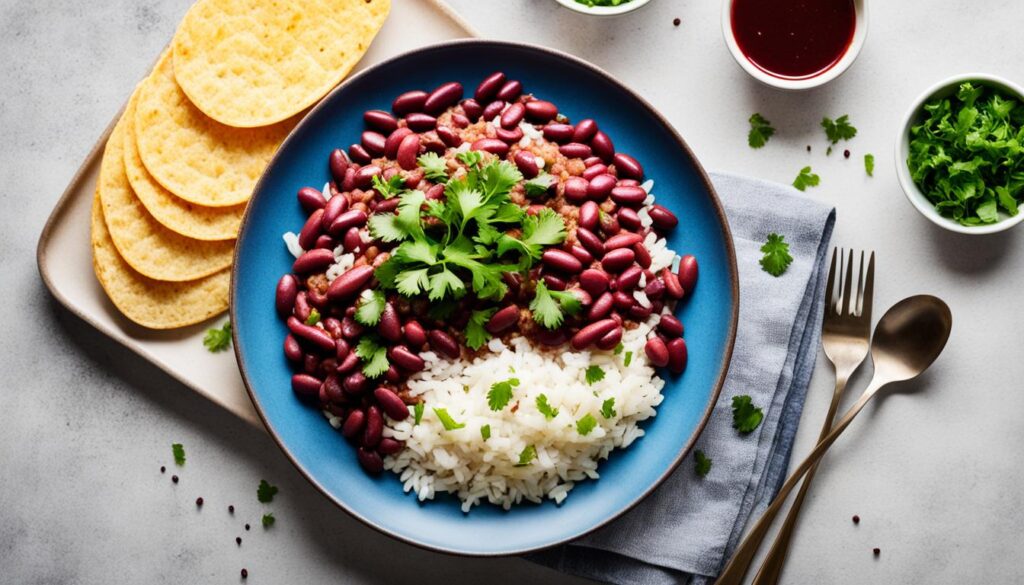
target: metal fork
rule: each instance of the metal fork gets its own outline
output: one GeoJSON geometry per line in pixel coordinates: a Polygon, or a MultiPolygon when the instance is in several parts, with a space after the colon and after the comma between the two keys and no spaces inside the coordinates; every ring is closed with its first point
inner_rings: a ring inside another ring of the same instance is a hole
{"type": "MultiPolygon", "coordinates": [[[[856,297],[853,292],[853,269],[854,251],[850,251],[844,267],[844,252],[839,249],[834,251],[826,286],[827,296],[823,322],[822,344],[825,354],[832,363],[836,374],[836,382],[832,400],[818,440],[822,440],[831,429],[840,399],[849,379],[866,358],[869,346],[874,280],[874,255],[872,251],[865,270],[865,252],[860,252],[856,297]]],[[[778,584],[799,512],[816,470],[816,464],[808,472],[774,543],[753,583],[759,585],[778,584]]],[[[750,542],[744,541],[717,581],[717,585],[740,585],[764,534],[750,542]]]]}

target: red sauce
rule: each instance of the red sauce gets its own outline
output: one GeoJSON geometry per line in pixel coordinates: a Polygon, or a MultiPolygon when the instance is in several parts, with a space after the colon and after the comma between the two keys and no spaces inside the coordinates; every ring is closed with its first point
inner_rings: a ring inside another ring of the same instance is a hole
{"type": "Polygon", "coordinates": [[[782,78],[809,78],[822,73],[836,64],[849,48],[854,35],[856,20],[854,0],[734,0],[731,18],[733,32],[740,49],[753,64],[767,73],[782,78]]]}

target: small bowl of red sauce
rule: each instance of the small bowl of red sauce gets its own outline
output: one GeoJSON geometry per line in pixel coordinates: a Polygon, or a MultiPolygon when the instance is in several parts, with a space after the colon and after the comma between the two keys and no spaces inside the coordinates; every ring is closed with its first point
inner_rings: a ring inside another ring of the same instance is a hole
{"type": "Polygon", "coordinates": [[[841,75],[856,59],[864,43],[867,32],[867,15],[866,0],[724,0],[723,31],[727,45],[739,65],[757,80],[773,87],[789,90],[802,90],[820,86],[841,75]]]}

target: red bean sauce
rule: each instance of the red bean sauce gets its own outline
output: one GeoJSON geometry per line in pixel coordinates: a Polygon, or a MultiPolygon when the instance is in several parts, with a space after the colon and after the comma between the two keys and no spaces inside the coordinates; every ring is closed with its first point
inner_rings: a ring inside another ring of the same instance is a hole
{"type": "Polygon", "coordinates": [[[848,49],[853,38],[856,24],[854,0],[735,0],[732,9],[732,28],[740,50],[753,64],[767,73],[778,77],[796,79],[813,77],[829,69],[839,61],[848,49]]]}

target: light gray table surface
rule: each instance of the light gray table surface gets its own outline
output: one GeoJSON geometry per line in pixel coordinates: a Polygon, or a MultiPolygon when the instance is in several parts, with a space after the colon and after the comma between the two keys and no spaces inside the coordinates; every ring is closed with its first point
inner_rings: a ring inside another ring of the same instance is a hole
{"type": "MultiPolygon", "coordinates": [[[[811,194],[838,206],[835,243],[878,251],[877,307],[883,308],[906,295],[927,292],[942,296],[952,306],[956,327],[945,353],[924,378],[873,404],[835,446],[807,503],[785,579],[793,583],[1018,582],[1024,577],[1021,446],[1024,442],[1021,291],[1024,274],[1024,230],[988,237],[954,236],[930,225],[905,201],[895,178],[892,147],[904,110],[920,91],[949,74],[982,70],[1024,81],[1023,3],[1004,0],[871,3],[870,32],[861,58],[846,75],[824,88],[801,94],[784,94],[757,85],[734,64],[720,36],[720,1],[657,0],[635,15],[614,20],[587,19],[565,12],[549,0],[452,0],[451,4],[485,35],[548,45],[596,62],[648,98],[675,124],[706,166],[789,183],[803,165],[812,165],[823,181],[811,194]],[[838,152],[826,158],[820,118],[848,114],[859,130],[848,161],[838,152]],[[755,152],[746,146],[747,117],[759,110],[779,129],[767,148],[755,152]],[[875,178],[866,178],[860,158],[867,151],[878,157],[875,178]]],[[[240,568],[248,567],[251,583],[447,583],[581,582],[517,559],[471,560],[433,554],[392,541],[339,512],[299,476],[268,437],[190,392],[69,314],[50,298],[37,274],[34,251],[44,221],[81,160],[170,36],[189,4],[187,0],[99,0],[84,3],[4,0],[0,5],[0,293],[4,323],[0,338],[0,583],[237,583],[240,568]],[[253,491],[263,477],[282,489],[272,505],[278,524],[262,531],[253,491]],[[184,442],[190,457],[177,487],[158,468],[171,463],[170,442],[184,442]],[[192,502],[200,495],[207,503],[200,513],[192,502]]],[[[831,391],[831,370],[820,359],[795,451],[802,455],[812,446],[831,391]]],[[[862,374],[851,386],[857,391],[867,380],[862,374]]]]}

